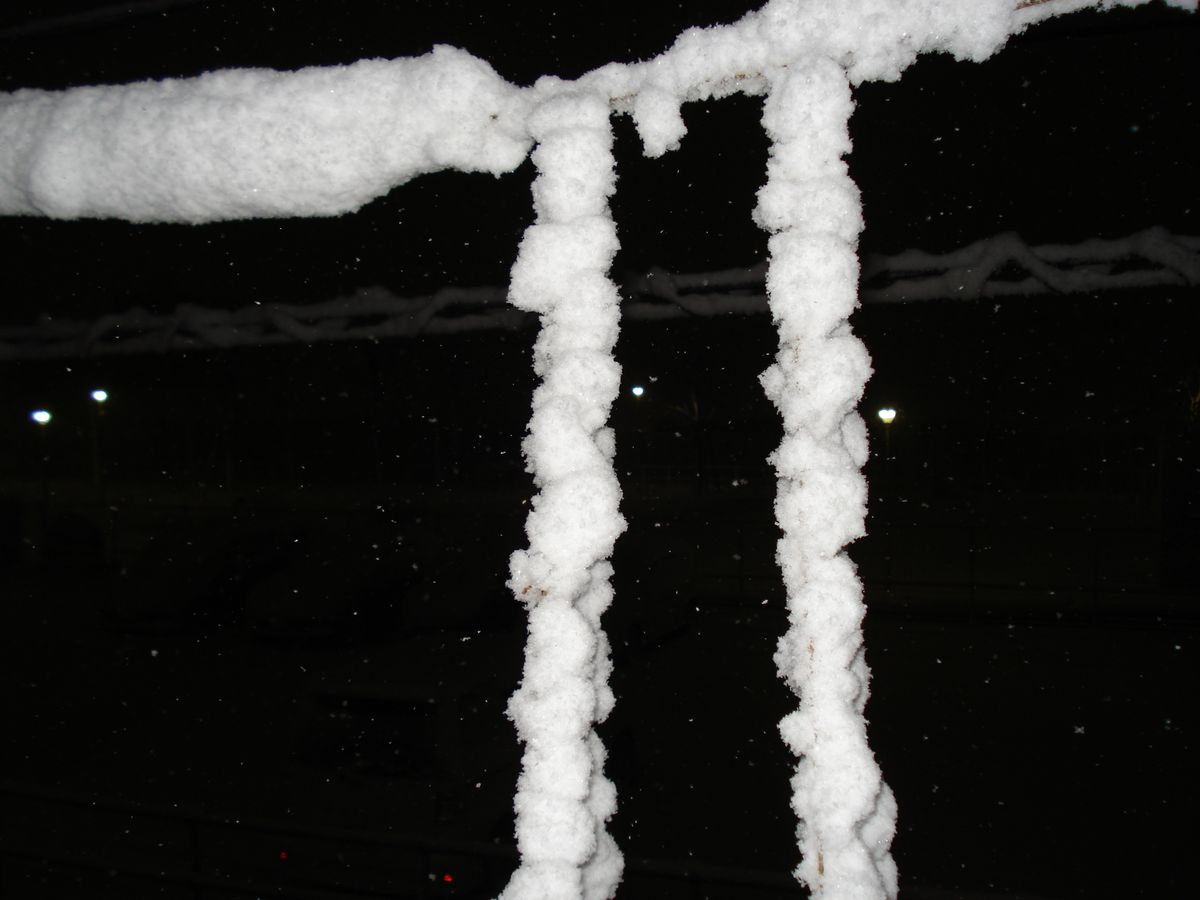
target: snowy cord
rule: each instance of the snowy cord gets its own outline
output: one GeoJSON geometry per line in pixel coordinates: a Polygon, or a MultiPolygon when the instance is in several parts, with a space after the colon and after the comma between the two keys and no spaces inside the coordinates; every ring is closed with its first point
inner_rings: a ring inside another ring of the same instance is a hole
{"type": "Polygon", "coordinates": [[[619,245],[607,200],[616,187],[608,98],[593,94],[563,95],[549,100],[531,114],[530,130],[538,145],[532,157],[539,173],[533,186],[536,221],[525,233],[513,271],[510,298],[514,306],[539,313],[542,324],[534,352],[535,371],[543,379],[533,396],[533,412],[523,450],[540,491],[527,520],[528,549],[512,554],[510,587],[530,612],[523,680],[508,709],[526,749],[515,802],[520,865],[502,896],[506,900],[605,900],[615,894],[623,866],[621,854],[604,826],[615,810],[615,789],[603,773],[605,751],[593,727],[612,710],[608,644],[599,619],[611,601],[609,554],[625,524],[618,510],[620,490],[612,464],[614,441],[606,419],[619,390],[620,369],[613,357],[621,310],[618,291],[606,274],[619,245]]]}
{"type": "Polygon", "coordinates": [[[754,216],[771,233],[767,292],[781,342],[776,361],[762,376],[763,387],[782,413],[785,436],[772,458],[779,479],[775,513],[783,533],[776,552],[787,590],[790,626],[775,655],[780,674],[800,697],[800,707],[779,724],[783,739],[800,758],[792,782],[802,860],[795,874],[818,897],[830,900],[880,900],[897,896],[897,870],[888,850],[895,830],[896,805],[868,746],[864,716],[869,676],[862,647],[862,586],[843,546],[864,534],[866,483],[861,471],[867,457],[866,427],[855,409],[871,370],[867,351],[846,322],[856,305],[858,268],[856,241],[862,226],[860,196],[841,157],[851,149],[848,126],[853,104],[845,71],[831,59],[817,58],[780,72],[773,80],[764,109],[764,127],[772,140],[767,179],[754,216]]]}

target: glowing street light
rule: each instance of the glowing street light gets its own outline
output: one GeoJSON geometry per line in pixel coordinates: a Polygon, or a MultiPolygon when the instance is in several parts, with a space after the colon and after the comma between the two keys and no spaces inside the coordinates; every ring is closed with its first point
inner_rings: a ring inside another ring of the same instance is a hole
{"type": "Polygon", "coordinates": [[[90,419],[89,433],[92,467],[92,480],[94,485],[100,485],[102,472],[99,434],[100,424],[100,419],[104,417],[104,406],[109,398],[109,393],[104,388],[98,388],[91,390],[89,396],[94,402],[90,419]]]}
{"type": "Polygon", "coordinates": [[[645,388],[641,385],[633,385],[630,392],[634,397],[639,397],[643,396],[645,392],[645,388]]]}
{"type": "Polygon", "coordinates": [[[883,407],[878,410],[877,415],[884,425],[885,443],[885,447],[884,460],[886,465],[890,457],[890,435],[891,425],[896,418],[897,412],[895,408],[889,407],[883,407]]]}
{"type": "Polygon", "coordinates": [[[49,519],[49,506],[50,498],[48,469],[47,438],[46,427],[54,417],[48,409],[40,408],[29,412],[29,419],[37,425],[38,463],[40,472],[41,492],[40,514],[42,534],[45,534],[49,519]]]}

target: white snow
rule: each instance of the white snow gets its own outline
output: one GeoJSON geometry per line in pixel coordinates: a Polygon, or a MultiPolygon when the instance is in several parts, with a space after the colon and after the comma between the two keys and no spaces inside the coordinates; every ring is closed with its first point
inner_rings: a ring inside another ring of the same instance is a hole
{"type": "Polygon", "coordinates": [[[766,289],[781,340],[776,362],[762,377],[763,385],[783,416],[785,436],[772,458],[779,477],[775,514],[783,533],[776,552],[787,590],[790,626],[775,655],[780,673],[799,696],[800,707],[781,722],[782,737],[800,760],[792,783],[802,859],[796,875],[818,896],[853,898],[895,897],[898,873],[888,850],[895,830],[896,805],[868,746],[863,712],[868,693],[868,673],[862,651],[862,586],[843,546],[864,534],[866,484],[861,471],[867,457],[866,427],[855,409],[871,371],[866,349],[850,330],[847,319],[857,304],[858,264],[855,245],[862,221],[858,192],[841,157],[850,149],[849,118],[853,108],[847,74],[834,60],[817,58],[788,68],[773,78],[764,109],[764,127],[772,140],[767,183],[760,193],[756,219],[772,233],[766,289]]]}
{"type": "Polygon", "coordinates": [[[111,217],[141,222],[198,222],[252,217],[334,215],[353,210],[418,175],[443,169],[504,173],[521,164],[529,149],[524,127],[527,99],[482,61],[459,49],[441,46],[419,59],[365,60],[352,65],[285,73],[266,70],[228,70],[189,79],[72,89],[64,92],[25,90],[0,96],[0,213],[45,215],[58,218],[111,217]]]}
{"type": "MultiPolygon", "coordinates": [[[[774,0],[730,26],[686,29],[667,52],[645,63],[605,66],[572,83],[545,76],[532,89],[518,90],[464,51],[441,47],[425,57],[284,74],[259,70],[218,72],[196,79],[0,96],[0,214],[196,222],[228,218],[344,214],[419,174],[445,169],[502,173],[517,167],[536,140],[535,222],[526,234],[512,273],[510,301],[543,317],[534,360],[539,376],[525,452],[540,491],[526,525],[530,547],[513,555],[511,587],[529,608],[528,662],[510,710],[526,749],[515,806],[521,863],[504,895],[511,900],[609,897],[620,878],[621,858],[603,826],[616,807],[594,726],[610,709],[607,645],[598,619],[611,600],[608,557],[623,526],[607,416],[620,373],[612,354],[621,304],[606,273],[618,245],[607,202],[615,187],[609,114],[632,114],[648,154],[661,155],[685,139],[681,103],[738,93],[767,94],[763,124],[774,143],[755,219],[771,233],[767,291],[781,337],[777,360],[761,380],[783,416],[785,438],[773,457],[778,473],[779,560],[787,588],[791,625],[776,654],[780,672],[801,698],[780,729],[799,759],[792,787],[803,858],[797,873],[817,897],[862,900],[895,896],[897,875],[888,851],[896,809],[868,747],[863,713],[869,677],[863,655],[861,586],[842,547],[862,534],[866,487],[860,471],[867,454],[865,427],[854,409],[871,369],[866,352],[845,321],[855,305],[861,206],[841,158],[849,149],[850,85],[897,78],[922,53],[938,51],[980,61],[1032,22],[1087,6],[1139,6],[1143,0],[774,0]]],[[[1197,0],[1167,0],[1194,11],[1197,0]]]]}
{"type": "Polygon", "coordinates": [[[502,896],[508,900],[548,898],[599,900],[614,895],[623,867],[622,858],[604,825],[615,811],[615,790],[603,773],[604,749],[593,727],[612,710],[608,646],[599,618],[611,601],[609,557],[625,523],[618,510],[620,490],[612,464],[615,440],[605,421],[619,390],[620,370],[612,355],[618,332],[620,297],[606,274],[619,244],[607,202],[616,185],[609,104],[602,94],[558,94],[540,105],[530,117],[530,130],[538,144],[532,156],[539,173],[532,186],[536,219],[525,233],[512,274],[510,298],[514,306],[540,314],[542,326],[534,351],[534,369],[541,377],[523,450],[539,490],[526,523],[529,548],[512,556],[510,587],[529,610],[529,630],[522,683],[508,709],[526,749],[515,802],[520,865],[502,896]]]}
{"type": "MultiPolygon", "coordinates": [[[[1090,8],[1110,9],[1117,7],[1137,7],[1153,2],[1153,0],[1040,0],[1017,0],[1014,22],[1018,29],[1048,18],[1090,8]]],[[[1199,0],[1161,0],[1166,5],[1193,12],[1197,11],[1199,0]]]]}

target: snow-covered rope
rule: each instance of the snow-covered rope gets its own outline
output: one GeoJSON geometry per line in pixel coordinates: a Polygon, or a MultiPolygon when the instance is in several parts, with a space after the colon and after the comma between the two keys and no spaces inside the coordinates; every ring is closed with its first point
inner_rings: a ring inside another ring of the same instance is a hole
{"type": "Polygon", "coordinates": [[[539,490],[525,525],[530,547],[512,556],[510,587],[528,609],[529,623],[523,679],[508,708],[526,749],[515,801],[517,840],[522,862],[502,896],[508,900],[605,900],[617,891],[623,860],[604,824],[615,811],[615,789],[603,772],[605,751],[593,727],[611,711],[609,647],[599,619],[612,600],[609,557],[625,523],[618,510],[620,491],[613,465],[614,439],[606,418],[619,391],[620,369],[613,356],[619,325],[620,303],[617,287],[606,276],[619,245],[608,203],[616,182],[609,106],[602,95],[558,95],[535,110],[529,122],[537,147],[532,156],[538,172],[532,188],[536,218],[523,237],[512,275],[510,302],[542,317],[534,355],[535,372],[541,377],[523,450],[539,490]]]}
{"type": "MultiPolygon", "coordinates": [[[[765,91],[764,72],[797,60],[821,57],[837,60],[853,83],[895,79],[923,52],[948,52],[961,59],[985,60],[1012,35],[1045,18],[1088,7],[1140,6],[1151,0],[1053,0],[1020,8],[1017,0],[773,0],[731,25],[684,30],[670,48],[650,61],[602,66],[572,83],[544,77],[530,89],[508,84],[485,62],[455,48],[440,46],[424,56],[287,72],[253,69],[219,71],[193,78],[54,91],[22,90],[0,95],[0,214],[117,218],[132,221],[204,222],[255,217],[334,215],[354,210],[421,174],[444,170],[503,173],[514,170],[529,152],[526,117],[547,91],[600,93],[618,111],[632,116],[648,155],[658,156],[679,146],[687,131],[679,109],[683,102],[765,91]]],[[[1195,11],[1200,0],[1162,0],[1169,5],[1195,11]]]]}
{"type": "Polygon", "coordinates": [[[199,222],[281,216],[327,216],[352,211],[419,175],[447,169],[498,174],[516,169],[530,151],[524,123],[531,98],[499,77],[489,64],[460,49],[440,46],[423,56],[409,59],[361,61],[351,65],[283,72],[261,69],[222,70],[197,77],[115,86],[81,87],[59,92],[24,90],[0,95],[0,214],[41,215],[57,218],[110,217],[139,222],[199,222]]]}
{"type": "Polygon", "coordinates": [[[792,66],[773,77],[762,118],[771,143],[767,183],[761,191],[755,219],[771,233],[767,291],[781,343],[775,361],[761,381],[783,417],[784,439],[771,458],[779,477],[775,513],[783,533],[776,552],[786,586],[790,626],[775,655],[780,674],[799,696],[800,708],[781,721],[781,734],[799,759],[792,782],[802,859],[796,874],[816,895],[861,900],[897,896],[897,870],[888,850],[895,830],[896,805],[868,746],[864,716],[869,676],[862,648],[862,585],[843,547],[865,533],[866,482],[861,470],[867,458],[867,432],[856,406],[872,370],[867,352],[846,321],[857,304],[858,261],[855,248],[862,225],[860,196],[842,158],[850,150],[849,121],[854,106],[845,72],[833,61],[819,58],[792,66]]]}

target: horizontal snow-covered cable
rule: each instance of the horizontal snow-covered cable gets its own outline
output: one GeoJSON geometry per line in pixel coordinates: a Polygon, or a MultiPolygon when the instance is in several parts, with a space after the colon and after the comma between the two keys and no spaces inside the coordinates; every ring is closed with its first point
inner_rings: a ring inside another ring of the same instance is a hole
{"type": "MultiPolygon", "coordinates": [[[[1149,0],[1055,0],[1029,7],[1012,0],[844,0],[774,0],[730,25],[685,30],[670,48],[647,62],[606,65],[572,82],[546,76],[528,89],[507,83],[485,61],[444,45],[421,57],[282,72],[259,69],[224,70],[192,78],[54,91],[22,90],[0,95],[0,215],[41,215],[61,218],[106,217],[145,222],[200,222],[257,217],[338,215],[356,209],[420,174],[450,169],[501,174],[515,169],[529,152],[528,117],[535,106],[554,95],[578,90],[607,97],[616,110],[632,115],[648,155],[657,156],[678,146],[686,132],[679,106],[684,102],[766,90],[765,72],[806,58],[832,58],[845,68],[852,83],[896,79],[922,53],[940,51],[973,61],[988,58],[1012,35],[1045,17],[1091,6],[1137,6],[1149,0]]],[[[1162,0],[1193,11],[1199,0],[1162,0]]]]}
{"type": "MultiPolygon", "coordinates": [[[[1013,22],[1016,27],[1021,28],[1049,18],[1091,8],[1107,9],[1119,6],[1134,7],[1148,4],[1153,0],[1018,0],[1014,12],[1013,22]]],[[[1163,0],[1164,4],[1195,12],[1197,8],[1197,0],[1163,0]]]]}
{"type": "Polygon", "coordinates": [[[58,218],[109,217],[138,222],[193,222],[284,216],[331,216],[354,210],[416,176],[445,169],[500,174],[518,167],[530,150],[525,124],[530,97],[498,76],[488,64],[459,49],[440,46],[422,57],[283,72],[261,69],[225,70],[191,78],[60,91],[22,90],[0,96],[0,215],[42,215],[58,218]]]}
{"type": "MultiPolygon", "coordinates": [[[[309,304],[254,304],[228,311],[188,303],[162,315],[139,308],[93,320],[47,319],[26,325],[0,327],[0,359],[49,358],[275,345],[295,342],[353,341],[519,329],[529,325],[529,315],[507,305],[505,288],[485,287],[445,287],[427,296],[403,297],[381,287],[364,288],[352,296],[309,304]],[[279,315],[307,326],[303,338],[276,328],[279,315]]],[[[1200,236],[1174,235],[1161,228],[1152,228],[1118,239],[1091,239],[1074,244],[1025,245],[1016,235],[998,235],[941,255],[918,250],[865,257],[859,298],[864,304],[1022,297],[1200,285],[1200,236]],[[1022,268],[1026,261],[1038,261],[1032,269],[1022,268]]],[[[750,267],[699,273],[671,273],[660,267],[625,281],[622,317],[627,321],[655,321],[766,313],[765,262],[750,267]]]]}
{"type": "Polygon", "coordinates": [[[975,299],[985,297],[1030,296],[1178,285],[1200,285],[1200,238],[1172,235],[1162,228],[1152,228],[1115,240],[1092,239],[1073,245],[1028,246],[1018,235],[1010,233],[996,235],[947,254],[935,255],[913,250],[891,256],[869,258],[863,267],[863,299],[867,302],[891,302],[943,298],[975,299]]]}

